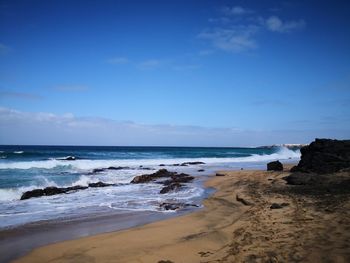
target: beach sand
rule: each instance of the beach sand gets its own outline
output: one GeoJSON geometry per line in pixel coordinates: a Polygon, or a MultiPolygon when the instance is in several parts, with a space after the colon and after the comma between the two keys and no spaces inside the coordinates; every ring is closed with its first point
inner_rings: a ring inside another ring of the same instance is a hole
{"type": "Polygon", "coordinates": [[[223,176],[213,176],[207,181],[206,185],[217,189],[216,193],[204,201],[205,208],[196,212],[182,216],[165,220],[126,230],[97,235],[50,245],[36,249],[26,256],[15,261],[16,262],[119,262],[161,262],[165,263],[194,262],[350,262],[350,204],[349,195],[334,196],[318,195],[309,195],[300,191],[294,191],[296,186],[288,186],[283,179],[289,172],[247,171],[222,172],[223,176]],[[275,209],[270,208],[273,203],[281,204],[288,203],[283,208],[275,209]]]}

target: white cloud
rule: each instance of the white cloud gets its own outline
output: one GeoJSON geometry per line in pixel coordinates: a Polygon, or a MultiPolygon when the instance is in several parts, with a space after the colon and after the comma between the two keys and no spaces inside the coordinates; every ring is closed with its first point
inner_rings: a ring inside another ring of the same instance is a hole
{"type": "Polygon", "coordinates": [[[267,29],[273,32],[279,32],[283,33],[288,32],[295,30],[301,29],[305,27],[305,21],[301,19],[302,20],[294,21],[289,21],[283,22],[279,17],[275,16],[270,16],[266,21],[266,25],[267,29]]]}
{"type": "Polygon", "coordinates": [[[253,37],[257,31],[258,28],[255,26],[235,26],[237,27],[225,28],[216,28],[211,30],[207,30],[198,35],[199,38],[206,39],[210,40],[215,47],[222,50],[232,52],[236,52],[236,53],[244,51],[251,50],[257,48],[257,44],[253,37]]]}
{"type": "Polygon", "coordinates": [[[253,13],[253,11],[242,7],[240,6],[235,6],[233,7],[226,7],[222,8],[222,12],[226,15],[244,15],[248,14],[253,13]]]}
{"type": "Polygon", "coordinates": [[[306,24],[304,20],[300,19],[301,20],[284,21],[276,16],[271,16],[267,19],[252,10],[238,6],[232,7],[224,7],[221,11],[226,15],[209,19],[210,27],[202,31],[198,36],[199,38],[207,40],[217,49],[229,52],[238,53],[256,49],[258,46],[258,34],[263,34],[267,32],[275,32],[284,33],[298,30],[304,28],[306,24]]]}
{"type": "Polygon", "coordinates": [[[212,128],[196,126],[166,125],[153,125],[141,124],[128,121],[117,121],[108,119],[93,117],[76,117],[70,113],[60,115],[44,112],[25,112],[7,108],[0,107],[0,144],[76,145],[132,145],[141,146],[145,145],[150,146],[164,145],[171,146],[252,146],[265,145],[290,142],[301,143],[307,143],[317,137],[347,138],[349,133],[349,129],[313,130],[246,130],[235,128],[212,128]]]}
{"type": "Polygon", "coordinates": [[[106,61],[107,63],[112,64],[116,64],[114,65],[121,64],[126,64],[130,62],[131,61],[127,58],[123,57],[113,57],[115,58],[111,58],[106,61]]]}

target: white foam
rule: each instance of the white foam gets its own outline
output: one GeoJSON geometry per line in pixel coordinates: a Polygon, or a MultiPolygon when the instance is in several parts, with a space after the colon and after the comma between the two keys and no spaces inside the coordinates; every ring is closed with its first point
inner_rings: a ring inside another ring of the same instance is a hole
{"type": "Polygon", "coordinates": [[[270,154],[262,154],[264,155],[254,154],[248,157],[244,157],[204,158],[194,158],[150,159],[130,159],[108,160],[82,160],[68,161],[53,159],[49,160],[37,161],[13,162],[0,163],[0,169],[28,169],[35,168],[50,169],[61,166],[69,166],[73,169],[84,171],[91,170],[97,168],[104,168],[112,166],[126,166],[135,167],[140,165],[147,166],[157,166],[160,164],[170,165],[176,163],[199,161],[209,164],[227,163],[250,162],[261,162],[275,160],[279,160],[296,159],[300,158],[300,151],[294,151],[282,146],[278,152],[270,154]]]}
{"type": "Polygon", "coordinates": [[[16,189],[0,189],[0,202],[8,201],[17,200],[20,198],[21,194],[21,190],[18,188],[16,189]]]}
{"type": "Polygon", "coordinates": [[[25,152],[23,151],[15,151],[12,153],[17,154],[21,154],[25,152]]]}

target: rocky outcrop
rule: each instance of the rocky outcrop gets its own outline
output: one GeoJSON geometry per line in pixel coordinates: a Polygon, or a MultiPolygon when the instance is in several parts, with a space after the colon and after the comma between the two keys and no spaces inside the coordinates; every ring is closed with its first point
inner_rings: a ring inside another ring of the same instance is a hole
{"type": "Polygon", "coordinates": [[[73,192],[80,190],[84,190],[89,188],[90,187],[101,187],[112,186],[115,184],[109,184],[101,182],[96,182],[98,183],[91,183],[87,186],[80,186],[80,185],[69,187],[61,187],[63,188],[55,187],[48,187],[41,189],[36,189],[29,191],[24,192],[22,195],[20,200],[24,200],[36,197],[49,196],[61,194],[65,194],[73,192]]]}
{"type": "Polygon", "coordinates": [[[321,139],[317,139],[309,145],[301,148],[301,159],[297,166],[294,167],[290,170],[293,172],[314,173],[319,174],[324,174],[337,172],[343,169],[350,168],[350,140],[341,140],[321,139]]]}
{"type": "Polygon", "coordinates": [[[277,160],[278,161],[269,162],[267,165],[267,171],[283,171],[283,166],[281,162],[277,160]]]}
{"type": "Polygon", "coordinates": [[[183,185],[183,184],[191,182],[194,178],[194,177],[184,173],[171,172],[165,169],[161,169],[156,172],[152,174],[147,174],[134,177],[131,183],[136,184],[143,183],[156,182],[164,185],[160,192],[162,195],[171,191],[176,191],[180,189],[183,185]]]}

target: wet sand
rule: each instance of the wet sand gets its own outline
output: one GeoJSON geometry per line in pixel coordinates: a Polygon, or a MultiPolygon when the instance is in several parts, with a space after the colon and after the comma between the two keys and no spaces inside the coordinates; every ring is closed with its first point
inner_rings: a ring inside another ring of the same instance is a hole
{"type": "MultiPolygon", "coordinates": [[[[283,179],[290,172],[242,171],[222,172],[223,176],[213,176],[205,185],[218,189],[216,193],[204,201],[205,208],[196,212],[182,216],[165,220],[126,230],[82,238],[50,245],[36,249],[16,262],[167,262],[277,262],[350,262],[350,200],[348,192],[338,194],[331,189],[327,193],[307,194],[308,188],[301,191],[295,191],[297,186],[288,186],[283,179]],[[278,205],[285,204],[279,209],[270,209],[274,203],[278,205]]],[[[345,178],[350,179],[350,173],[346,173],[345,178]]]]}
{"type": "Polygon", "coordinates": [[[98,234],[126,229],[164,219],[172,217],[176,215],[171,213],[141,211],[137,212],[123,211],[118,211],[118,213],[114,214],[90,216],[86,218],[71,219],[55,221],[40,222],[29,224],[12,229],[0,231],[0,262],[8,262],[26,254],[38,247],[54,243],[98,234]]]}

